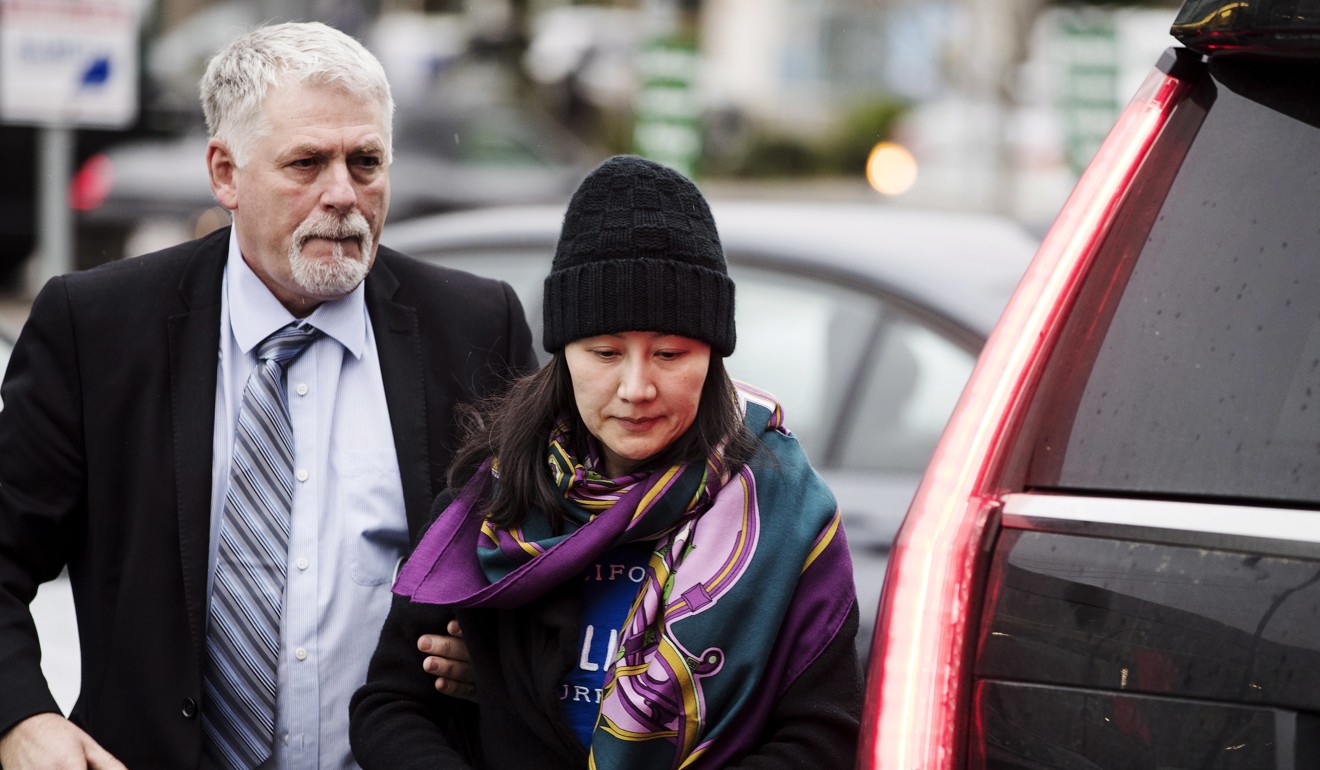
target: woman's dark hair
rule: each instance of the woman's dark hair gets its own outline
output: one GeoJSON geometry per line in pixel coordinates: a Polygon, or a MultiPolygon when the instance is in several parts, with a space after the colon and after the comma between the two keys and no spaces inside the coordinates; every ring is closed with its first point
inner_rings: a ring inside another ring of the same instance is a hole
{"type": "MultiPolygon", "coordinates": [[[[548,464],[549,438],[558,421],[569,418],[568,449],[577,458],[585,458],[591,436],[578,413],[569,369],[562,349],[537,371],[514,381],[504,392],[459,412],[463,439],[448,472],[449,487],[457,492],[491,456],[499,458],[500,485],[483,513],[498,527],[521,526],[530,508],[537,507],[546,512],[553,530],[560,531],[563,518],[563,499],[550,474],[548,464]]],[[[702,462],[721,445],[726,470],[732,473],[747,463],[758,447],[757,441],[745,427],[734,387],[720,356],[712,354],[694,422],[687,431],[663,451],[646,461],[644,468],[666,467],[681,463],[702,462]]]]}

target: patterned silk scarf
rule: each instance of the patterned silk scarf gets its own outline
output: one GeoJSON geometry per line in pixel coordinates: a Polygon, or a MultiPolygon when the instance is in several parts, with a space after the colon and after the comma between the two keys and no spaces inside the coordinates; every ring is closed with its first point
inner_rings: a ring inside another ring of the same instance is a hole
{"type": "Polygon", "coordinates": [[[746,421],[762,445],[751,462],[733,475],[726,474],[720,457],[615,480],[602,479],[568,454],[558,436],[551,438],[550,469],[564,495],[570,520],[565,533],[553,536],[543,516],[529,516],[524,528],[508,530],[491,526],[478,515],[494,474],[483,467],[427,532],[401,571],[393,591],[414,601],[468,607],[514,608],[524,606],[554,586],[578,576],[598,555],[625,542],[652,542],[647,574],[620,633],[618,656],[607,677],[591,748],[591,768],[646,769],[722,766],[754,747],[775,700],[836,636],[855,600],[851,566],[834,498],[808,463],[795,438],[782,427],[780,407],[766,393],[739,386],[746,421]]]}

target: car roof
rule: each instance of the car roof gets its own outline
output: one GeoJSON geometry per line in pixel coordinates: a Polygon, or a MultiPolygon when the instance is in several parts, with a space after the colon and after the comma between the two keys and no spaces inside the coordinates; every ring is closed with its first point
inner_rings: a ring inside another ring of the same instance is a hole
{"type": "MultiPolygon", "coordinates": [[[[1038,246],[1038,240],[1014,221],[988,214],[909,208],[884,204],[715,199],[710,202],[725,250],[734,262],[832,278],[840,282],[894,294],[919,307],[929,307],[983,338],[992,328],[1038,246]]],[[[545,248],[548,260],[557,239],[565,206],[546,205],[490,208],[436,215],[388,225],[382,242],[405,253],[502,247],[545,248]]]]}

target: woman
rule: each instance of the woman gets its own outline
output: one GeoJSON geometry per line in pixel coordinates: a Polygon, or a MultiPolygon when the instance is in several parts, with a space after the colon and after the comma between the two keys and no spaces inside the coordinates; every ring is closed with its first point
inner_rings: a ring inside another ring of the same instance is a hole
{"type": "Polygon", "coordinates": [[[439,515],[401,571],[394,588],[397,596],[364,684],[352,702],[351,739],[363,768],[460,767],[507,768],[852,767],[860,701],[859,673],[854,649],[857,615],[851,567],[835,501],[782,423],[779,407],[767,394],[732,384],[722,365],[735,343],[732,285],[708,205],[691,181],[670,169],[634,156],[609,159],[587,177],[570,200],[544,298],[544,343],[553,360],[476,414],[450,472],[456,498],[437,499],[439,515]],[[472,657],[478,705],[437,694],[413,640],[457,617],[472,657]]]}

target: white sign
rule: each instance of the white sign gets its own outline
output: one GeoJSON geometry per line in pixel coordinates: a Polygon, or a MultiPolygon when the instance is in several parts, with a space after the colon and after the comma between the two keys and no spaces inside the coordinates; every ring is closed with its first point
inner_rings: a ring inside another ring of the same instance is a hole
{"type": "Polygon", "coordinates": [[[71,127],[122,128],[135,121],[138,101],[138,0],[0,0],[0,122],[71,127]]]}

